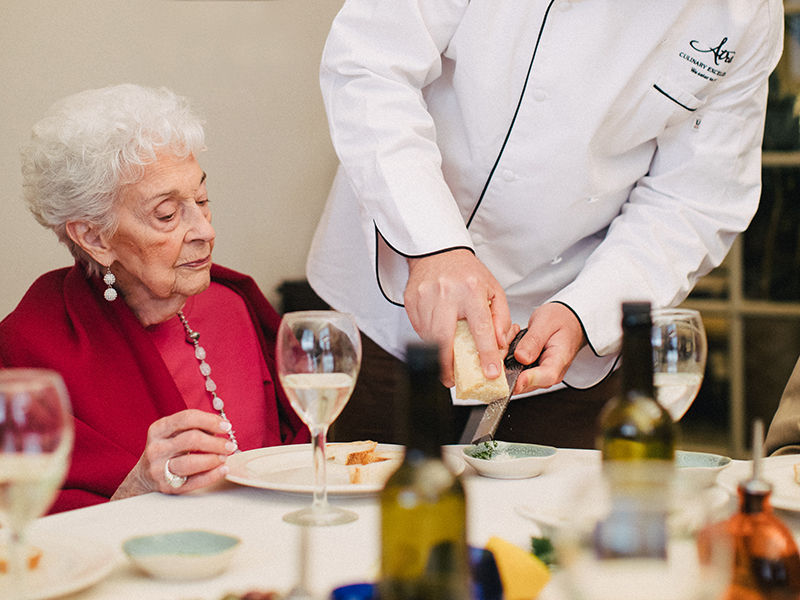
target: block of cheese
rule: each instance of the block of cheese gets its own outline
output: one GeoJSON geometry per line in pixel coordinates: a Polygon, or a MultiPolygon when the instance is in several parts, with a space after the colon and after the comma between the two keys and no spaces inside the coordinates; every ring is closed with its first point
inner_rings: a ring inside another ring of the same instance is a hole
{"type": "Polygon", "coordinates": [[[509,387],[504,373],[493,379],[486,378],[482,371],[476,346],[466,320],[462,319],[457,322],[454,341],[454,373],[456,393],[456,397],[460,399],[473,399],[488,403],[503,397],[507,397],[509,393],[509,387]]]}

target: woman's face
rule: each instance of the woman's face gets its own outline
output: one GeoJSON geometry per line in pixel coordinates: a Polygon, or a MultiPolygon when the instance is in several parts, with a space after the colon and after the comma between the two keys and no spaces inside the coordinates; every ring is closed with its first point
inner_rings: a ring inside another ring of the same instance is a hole
{"type": "Polygon", "coordinates": [[[210,271],[215,234],[213,229],[204,173],[194,157],[180,158],[166,154],[160,156],[156,162],[145,167],[144,176],[140,181],[124,186],[120,193],[118,229],[109,242],[114,258],[112,269],[117,278],[117,284],[134,311],[139,307],[158,300],[197,294],[207,288],[210,282],[210,271]]]}

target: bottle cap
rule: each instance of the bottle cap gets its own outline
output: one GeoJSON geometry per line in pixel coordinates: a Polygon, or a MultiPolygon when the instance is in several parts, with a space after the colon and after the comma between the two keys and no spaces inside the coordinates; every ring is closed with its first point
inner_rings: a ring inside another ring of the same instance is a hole
{"type": "Polygon", "coordinates": [[[649,324],[651,319],[651,303],[648,301],[632,301],[622,303],[622,314],[623,312],[622,323],[623,327],[627,327],[641,325],[649,324]]]}
{"type": "Polygon", "coordinates": [[[422,370],[426,371],[431,370],[439,371],[438,352],[438,345],[425,342],[412,342],[407,345],[406,352],[406,362],[410,370],[418,371],[422,370]]]}

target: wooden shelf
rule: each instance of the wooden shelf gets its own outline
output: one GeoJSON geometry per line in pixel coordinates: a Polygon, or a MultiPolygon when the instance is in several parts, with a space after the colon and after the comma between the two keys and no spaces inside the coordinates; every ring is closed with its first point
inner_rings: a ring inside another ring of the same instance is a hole
{"type": "Polygon", "coordinates": [[[721,299],[690,298],[682,304],[688,308],[693,308],[712,315],[724,315],[735,312],[737,314],[748,317],[763,317],[767,318],[780,317],[800,318],[800,303],[754,300],[741,300],[736,307],[729,300],[721,299]]]}
{"type": "MultiPolygon", "coordinates": [[[[762,154],[762,166],[774,168],[789,167],[800,167],[800,151],[764,151],[762,154]]],[[[800,0],[798,0],[798,4],[800,4],[800,0]]]]}
{"type": "Polygon", "coordinates": [[[800,13],[800,0],[784,0],[784,14],[796,13],[800,13]]]}

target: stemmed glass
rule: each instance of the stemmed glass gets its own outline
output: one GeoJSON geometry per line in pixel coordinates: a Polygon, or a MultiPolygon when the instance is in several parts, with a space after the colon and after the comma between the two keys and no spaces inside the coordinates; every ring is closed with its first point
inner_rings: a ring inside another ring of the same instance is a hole
{"type": "Polygon", "coordinates": [[[26,552],[25,530],[30,522],[44,513],[52,502],[65,476],[74,436],[67,390],[61,377],[57,372],[41,369],[0,369],[0,520],[7,531],[9,551],[9,576],[0,586],[0,598],[22,598],[25,587],[24,581],[27,569],[24,556],[26,552]]]}
{"type": "Polygon", "coordinates": [[[613,486],[607,474],[586,470],[568,484],[566,492],[557,499],[550,499],[561,517],[552,534],[566,597],[584,600],[720,600],[730,579],[732,559],[731,546],[724,537],[707,529],[709,525],[718,521],[725,513],[727,504],[719,505],[716,495],[695,489],[648,489],[640,484],[630,485],[621,493],[618,486],[613,486]],[[705,541],[703,555],[698,545],[698,537],[706,530],[705,541]]]}
{"type": "Polygon", "coordinates": [[[706,333],[700,313],[696,310],[683,308],[654,309],[651,314],[653,324],[652,335],[652,342],[654,358],[654,383],[658,401],[670,414],[675,422],[679,421],[696,397],[702,384],[707,356],[707,344],[706,333]]]}
{"type": "Polygon", "coordinates": [[[334,311],[300,311],[286,313],[280,323],[277,340],[277,367],[280,380],[294,409],[311,431],[313,451],[314,481],[313,501],[311,506],[285,515],[283,520],[300,525],[337,525],[357,520],[357,513],[329,505],[327,498],[325,449],[327,430],[345,406],[353,390],[361,363],[361,347],[360,334],[351,315],[334,311]]]}

